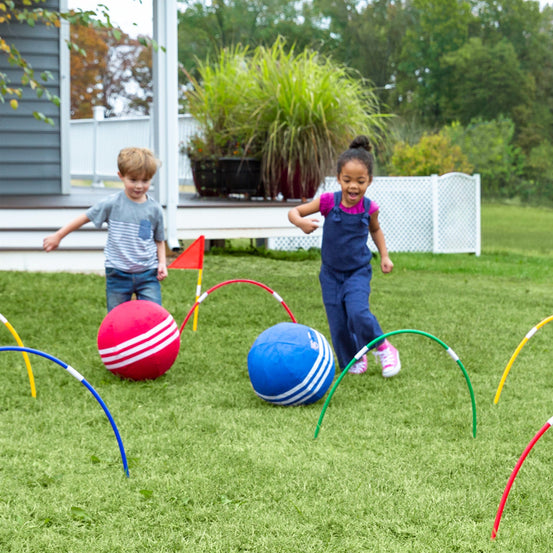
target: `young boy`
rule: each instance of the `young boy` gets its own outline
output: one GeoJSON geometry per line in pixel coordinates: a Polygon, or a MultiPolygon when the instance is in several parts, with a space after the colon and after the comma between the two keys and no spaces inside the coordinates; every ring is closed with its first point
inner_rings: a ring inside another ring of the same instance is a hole
{"type": "Polygon", "coordinates": [[[131,299],[134,292],[138,299],[149,300],[161,305],[161,292],[160,281],[166,278],[168,273],[166,262],[164,225],[161,206],[147,194],[159,163],[151,151],[145,148],[132,147],[121,150],[118,156],[118,175],[124,186],[123,190],[104,199],[70,222],[53,234],[46,237],[43,242],[43,247],[46,253],[56,249],[63,238],[90,221],[99,229],[105,221],[108,225],[108,235],[105,251],[106,291],[108,312],[118,305],[131,299]]]}

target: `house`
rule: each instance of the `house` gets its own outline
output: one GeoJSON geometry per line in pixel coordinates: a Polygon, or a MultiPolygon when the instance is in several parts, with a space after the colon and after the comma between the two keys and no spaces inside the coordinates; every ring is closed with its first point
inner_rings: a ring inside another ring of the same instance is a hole
{"type": "MultiPolygon", "coordinates": [[[[47,69],[55,77],[48,83],[49,91],[61,98],[61,107],[57,108],[45,98],[37,98],[31,90],[25,89],[18,111],[5,104],[0,104],[0,270],[103,271],[103,249],[106,231],[93,228],[90,224],[67,237],[56,252],[47,254],[42,250],[42,239],[97,201],[107,191],[99,189],[75,192],[70,183],[69,150],[69,52],[65,43],[68,33],[67,23],[60,28],[17,24],[0,24],[0,33],[16,45],[21,52],[33,65],[37,73],[47,69]],[[36,120],[31,113],[35,110],[42,112],[54,121],[53,127],[36,120]]],[[[289,223],[287,217],[290,203],[269,201],[251,202],[194,198],[179,194],[178,185],[177,0],[153,0],[154,39],[165,48],[154,52],[154,92],[153,119],[154,149],[162,164],[154,182],[157,199],[164,207],[168,246],[172,249],[179,249],[179,240],[192,240],[203,234],[206,239],[289,237],[302,236],[301,231],[289,223]]],[[[475,231],[470,238],[469,251],[479,251],[479,210],[472,210],[475,231]]],[[[0,70],[17,82],[17,73],[7,64],[5,56],[0,56],[0,70]]],[[[66,11],[66,0],[46,0],[45,8],[66,11]]],[[[479,200],[479,182],[472,186],[475,206],[479,200]]],[[[430,218],[427,227],[440,238],[430,218]]],[[[468,247],[462,243],[460,252],[468,247]]],[[[436,202],[433,211],[439,211],[436,202]]]]}
{"type": "MultiPolygon", "coordinates": [[[[30,62],[37,76],[44,71],[50,71],[53,77],[46,85],[49,91],[61,99],[62,107],[58,108],[44,96],[40,98],[28,87],[23,87],[23,96],[16,111],[8,103],[0,104],[0,195],[67,194],[70,188],[69,173],[67,165],[68,154],[69,94],[69,50],[63,43],[67,33],[66,25],[61,28],[39,25],[32,27],[26,24],[0,24],[0,32],[8,44],[15,44],[22,55],[30,62]],[[33,111],[41,112],[55,122],[52,126],[34,118],[33,111]]],[[[21,72],[10,66],[6,56],[0,56],[0,71],[6,74],[14,85],[20,85],[21,72]]],[[[60,0],[47,0],[45,8],[55,10],[59,9],[60,0]]]]}

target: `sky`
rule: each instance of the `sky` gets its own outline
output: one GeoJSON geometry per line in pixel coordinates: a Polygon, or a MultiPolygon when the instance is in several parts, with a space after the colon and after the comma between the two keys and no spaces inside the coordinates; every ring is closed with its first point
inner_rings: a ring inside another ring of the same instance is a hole
{"type": "Polygon", "coordinates": [[[68,9],[76,8],[101,12],[103,10],[97,8],[97,4],[103,4],[108,7],[112,23],[120,28],[129,35],[134,37],[140,34],[152,36],[153,32],[152,15],[152,0],[68,0],[68,9]]]}

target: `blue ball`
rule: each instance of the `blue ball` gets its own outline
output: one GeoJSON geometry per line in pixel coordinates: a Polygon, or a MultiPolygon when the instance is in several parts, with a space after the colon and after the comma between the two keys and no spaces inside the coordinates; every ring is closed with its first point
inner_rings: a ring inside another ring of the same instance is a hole
{"type": "Polygon", "coordinates": [[[332,383],[335,372],[334,356],[327,340],[320,332],[301,324],[286,322],[272,326],[260,334],[250,349],[248,356],[248,370],[251,383],[256,394],[265,401],[280,405],[303,405],[313,403],[323,397],[332,383]]]}

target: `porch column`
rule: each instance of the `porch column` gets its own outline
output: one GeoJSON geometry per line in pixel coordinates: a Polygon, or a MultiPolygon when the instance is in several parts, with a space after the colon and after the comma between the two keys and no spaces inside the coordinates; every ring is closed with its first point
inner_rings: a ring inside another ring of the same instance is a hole
{"type": "Polygon", "coordinates": [[[168,247],[172,249],[180,249],[177,237],[176,219],[179,193],[178,182],[178,63],[177,40],[177,0],[153,0],[153,38],[159,44],[160,48],[153,52],[153,91],[154,149],[162,164],[157,174],[155,182],[155,197],[164,206],[166,222],[168,247]]]}

